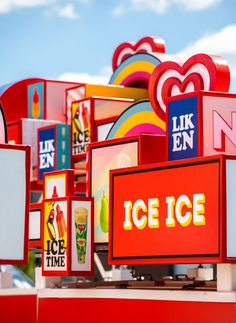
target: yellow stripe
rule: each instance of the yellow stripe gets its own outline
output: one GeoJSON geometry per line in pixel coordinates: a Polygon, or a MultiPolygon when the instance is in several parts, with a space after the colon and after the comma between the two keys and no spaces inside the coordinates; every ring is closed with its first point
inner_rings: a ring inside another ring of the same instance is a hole
{"type": "Polygon", "coordinates": [[[149,62],[146,62],[142,61],[140,62],[135,62],[125,67],[116,78],[113,83],[114,84],[118,85],[122,83],[122,81],[128,77],[130,75],[136,72],[146,72],[150,74],[152,74],[152,73],[156,66],[149,62]]]}
{"type": "Polygon", "coordinates": [[[147,123],[158,126],[159,127],[164,131],[166,130],[166,123],[157,116],[155,112],[150,111],[146,111],[144,112],[140,112],[128,118],[120,127],[115,134],[113,138],[119,138],[124,137],[126,133],[136,126],[141,125],[139,124],[147,123]]]}

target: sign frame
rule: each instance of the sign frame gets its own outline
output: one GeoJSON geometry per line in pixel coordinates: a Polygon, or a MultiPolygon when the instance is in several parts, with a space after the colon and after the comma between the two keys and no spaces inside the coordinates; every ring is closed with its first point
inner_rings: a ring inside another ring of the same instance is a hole
{"type": "Polygon", "coordinates": [[[82,276],[84,275],[88,276],[93,275],[94,271],[94,260],[93,256],[94,240],[94,224],[93,215],[94,211],[93,202],[93,198],[83,197],[78,197],[69,196],[65,197],[62,197],[46,199],[43,200],[43,232],[42,255],[42,276],[82,276]],[[44,249],[45,232],[45,228],[44,224],[46,223],[45,214],[45,203],[50,203],[52,202],[65,202],[67,211],[66,217],[67,231],[66,236],[67,234],[67,244],[65,253],[66,261],[66,265],[64,270],[49,270],[45,269],[44,252],[46,252],[44,249]],[[85,270],[77,271],[71,269],[72,259],[72,238],[71,234],[72,220],[71,212],[72,208],[72,201],[79,201],[84,202],[82,201],[90,202],[91,217],[90,220],[91,228],[90,226],[91,233],[90,231],[91,236],[90,253],[91,254],[90,259],[90,270],[85,270]]]}
{"type": "MultiPolygon", "coordinates": [[[[169,117],[169,105],[171,102],[180,101],[180,100],[185,99],[196,97],[197,103],[197,121],[198,127],[194,130],[198,132],[197,135],[197,144],[198,146],[197,155],[190,158],[194,158],[200,156],[207,156],[205,155],[204,154],[204,126],[203,128],[204,112],[203,101],[204,97],[221,98],[232,99],[236,99],[236,94],[220,92],[206,91],[200,90],[202,91],[198,91],[182,94],[168,98],[167,113],[167,121],[168,121],[169,117]]],[[[166,128],[167,138],[167,160],[173,160],[171,161],[179,160],[181,159],[170,159],[169,153],[169,149],[170,141],[168,140],[169,134],[169,122],[168,122],[166,124],[167,130],[166,128]]],[[[226,151],[222,151],[218,154],[223,154],[228,156],[231,154],[230,153],[226,151]]],[[[214,154],[210,154],[212,155],[216,155],[217,151],[215,150],[214,154]]],[[[186,159],[191,157],[185,157],[186,159]]]]}
{"type": "MultiPolygon", "coordinates": [[[[108,140],[93,143],[89,145],[88,150],[88,159],[87,163],[88,167],[88,178],[86,192],[88,196],[94,197],[92,193],[94,182],[92,179],[92,170],[94,161],[92,155],[93,150],[103,149],[106,148],[131,144],[136,144],[137,148],[136,153],[137,165],[152,163],[165,160],[166,158],[166,154],[165,150],[166,144],[166,138],[163,136],[148,134],[143,134],[139,135],[127,137],[108,140]],[[150,149],[150,147],[155,147],[155,149],[150,149]]],[[[95,233],[95,244],[97,248],[107,249],[108,241],[102,241],[100,236],[98,240],[95,233]]],[[[94,217],[96,210],[96,202],[94,202],[94,217]]],[[[108,185],[108,191],[109,189],[109,183],[108,185]]],[[[96,226],[96,220],[95,222],[95,228],[96,226]]]]}
{"type": "Polygon", "coordinates": [[[30,162],[31,150],[30,146],[17,145],[1,144],[0,145],[0,149],[15,150],[24,151],[25,153],[25,206],[25,213],[24,234],[24,238],[23,255],[22,259],[17,260],[15,259],[0,259],[0,265],[3,264],[11,264],[15,265],[20,264],[26,264],[28,261],[28,248],[29,226],[29,212],[30,190],[30,162]]]}
{"type": "Polygon", "coordinates": [[[148,165],[144,165],[127,169],[110,170],[110,209],[109,213],[110,217],[109,221],[110,225],[109,230],[109,263],[113,265],[117,265],[121,264],[132,265],[163,264],[173,264],[214,263],[220,263],[225,262],[236,263],[236,258],[226,258],[226,250],[227,246],[226,239],[227,234],[226,229],[227,216],[226,211],[226,160],[236,160],[236,156],[220,155],[215,156],[199,157],[186,160],[182,160],[148,165]],[[183,256],[179,255],[175,257],[168,255],[163,255],[163,257],[153,256],[152,258],[145,255],[131,257],[117,256],[119,255],[114,256],[114,228],[113,224],[114,220],[114,211],[113,207],[114,203],[114,178],[118,176],[141,173],[152,171],[166,169],[172,169],[186,166],[206,164],[207,163],[218,163],[219,165],[218,181],[219,185],[218,196],[219,203],[218,214],[218,253],[210,256],[209,254],[183,256]]]}
{"type": "Polygon", "coordinates": [[[33,248],[31,249],[38,248],[42,248],[43,236],[43,216],[42,207],[42,203],[31,203],[29,213],[32,211],[39,211],[40,213],[40,238],[38,239],[30,239],[30,236],[29,239],[29,248],[33,248]]]}

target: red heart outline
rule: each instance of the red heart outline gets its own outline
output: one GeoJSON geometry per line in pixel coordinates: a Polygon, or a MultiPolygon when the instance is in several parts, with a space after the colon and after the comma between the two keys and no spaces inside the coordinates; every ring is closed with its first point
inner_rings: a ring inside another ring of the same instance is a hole
{"type": "Polygon", "coordinates": [[[182,93],[186,93],[186,89],[189,84],[192,83],[194,86],[194,90],[197,91],[201,90],[202,89],[204,85],[202,79],[199,74],[195,73],[191,73],[193,74],[189,75],[185,78],[183,82],[180,82],[180,80],[176,78],[168,78],[163,85],[162,90],[162,94],[163,100],[166,106],[167,106],[168,97],[171,97],[172,95],[172,90],[174,86],[177,86],[180,92],[180,94],[182,93]]]}
{"type": "Polygon", "coordinates": [[[118,46],[114,52],[112,60],[112,65],[113,71],[126,59],[132,55],[136,53],[145,53],[150,52],[144,49],[140,49],[138,48],[142,45],[146,43],[150,46],[152,50],[151,52],[164,53],[165,53],[165,42],[162,38],[158,37],[147,36],[142,38],[137,42],[136,43],[132,42],[126,42],[122,43],[118,46]],[[125,49],[129,49],[133,51],[133,54],[128,53],[124,55],[121,58],[120,56],[125,49]]]}
{"type": "Polygon", "coordinates": [[[226,62],[222,57],[204,54],[197,54],[190,57],[182,66],[177,63],[172,61],[164,62],[158,65],[153,72],[150,78],[149,85],[149,98],[154,109],[158,116],[163,120],[165,120],[165,112],[166,110],[168,97],[170,97],[173,86],[176,85],[183,94],[190,82],[194,84],[194,91],[204,90],[207,91],[213,91],[228,92],[230,84],[230,73],[229,68],[226,62]],[[204,86],[204,77],[199,73],[195,72],[185,75],[195,66],[199,66],[199,64],[207,70],[209,79],[209,87],[204,86]],[[180,81],[177,77],[168,77],[161,86],[159,83],[164,74],[171,71],[177,72],[179,76],[184,77],[184,81],[180,81]],[[161,93],[161,98],[162,102],[157,98],[157,93],[161,93]],[[164,105],[166,109],[163,109],[164,105]]]}

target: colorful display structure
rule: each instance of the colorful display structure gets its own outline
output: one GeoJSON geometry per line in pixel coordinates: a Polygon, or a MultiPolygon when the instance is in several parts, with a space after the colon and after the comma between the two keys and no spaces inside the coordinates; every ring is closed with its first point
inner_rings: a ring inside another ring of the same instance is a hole
{"type": "Polygon", "coordinates": [[[49,172],[48,172],[44,174],[43,189],[43,197],[44,199],[48,199],[57,197],[62,198],[68,196],[73,196],[74,194],[74,170],[70,169],[65,170],[49,172]]]}
{"type": "Polygon", "coordinates": [[[176,57],[165,54],[165,42],[162,38],[158,37],[144,37],[136,43],[130,42],[125,42],[119,45],[114,52],[112,60],[113,72],[109,84],[120,85],[128,87],[133,86],[131,87],[143,88],[148,89],[150,79],[152,74],[156,67],[163,62],[168,61],[173,61],[180,62],[180,60],[176,57]]]}
{"type": "Polygon", "coordinates": [[[22,118],[26,118],[30,117],[28,114],[28,86],[34,84],[43,82],[43,79],[39,78],[30,78],[13,83],[0,87],[0,98],[2,107],[6,121],[8,127],[8,123],[12,123],[17,122],[22,118]],[[13,108],[17,106],[17,109],[13,108]]]}
{"type": "Polygon", "coordinates": [[[112,60],[112,68],[114,72],[117,68],[123,61],[137,53],[165,53],[165,41],[160,37],[152,37],[148,36],[150,37],[144,37],[135,43],[133,42],[126,42],[122,43],[115,49],[112,60]]]}
{"type": "Polygon", "coordinates": [[[28,238],[29,216],[29,187],[30,165],[30,147],[28,146],[13,145],[1,144],[0,147],[0,197],[0,219],[1,223],[0,230],[0,264],[20,264],[27,263],[28,259],[28,238]]]}
{"type": "Polygon", "coordinates": [[[150,103],[147,99],[143,101],[140,101],[132,105],[123,112],[114,123],[110,129],[109,133],[107,135],[106,140],[121,138],[126,137],[143,134],[150,134],[164,136],[166,132],[166,123],[157,116],[150,103]]]}
{"type": "Polygon", "coordinates": [[[72,170],[70,171],[64,171],[46,174],[44,178],[44,188],[45,188],[43,204],[44,211],[43,222],[43,239],[42,262],[42,272],[44,276],[65,275],[91,275],[93,272],[93,202],[91,198],[80,198],[67,195],[71,193],[74,185],[74,175],[72,170]]]}
{"type": "Polygon", "coordinates": [[[38,129],[47,126],[53,125],[58,123],[58,121],[51,120],[37,119],[23,118],[16,122],[9,123],[7,128],[8,136],[8,143],[13,144],[20,144],[27,145],[31,146],[31,181],[36,181],[38,178],[38,148],[37,141],[38,129]]]}
{"type": "Polygon", "coordinates": [[[45,172],[49,172],[57,170],[66,169],[70,168],[71,162],[70,136],[70,126],[65,124],[58,124],[38,129],[38,179],[41,180],[43,179],[43,175],[45,172]]]}
{"type": "MultiPolygon", "coordinates": [[[[94,273],[94,250],[108,250],[110,265],[217,264],[217,288],[215,282],[192,281],[180,282],[182,290],[163,290],[170,286],[164,281],[148,281],[153,287],[145,289],[142,281],[142,292],[135,287],[121,283],[121,287],[127,286],[127,290],[116,288],[91,288],[87,289],[56,288],[11,292],[2,290],[0,294],[1,322],[35,322],[42,323],[75,321],[77,317],[82,322],[151,322],[156,319],[161,322],[222,323],[234,323],[236,319],[235,305],[236,223],[236,142],[235,115],[236,94],[229,94],[230,75],[228,66],[223,58],[204,54],[196,54],[184,62],[165,54],[165,43],[161,38],[145,37],[134,43],[124,43],[118,46],[113,56],[113,73],[108,86],[50,81],[42,79],[28,79],[0,88],[0,98],[3,115],[0,119],[0,143],[7,140],[4,124],[5,117],[9,140],[32,145],[32,165],[39,167],[38,187],[43,195],[43,203],[29,206],[29,174],[30,154],[29,147],[0,145],[0,197],[0,263],[22,263],[27,261],[27,242],[29,225],[29,248],[42,248],[43,276],[86,276],[94,273]],[[26,302],[30,302],[30,310],[25,313],[21,310],[26,302]],[[70,167],[75,169],[51,172],[51,170],[70,167]],[[48,122],[60,123],[41,128],[48,122]],[[37,131],[39,137],[37,143],[33,140],[37,131]],[[98,315],[104,307],[107,315],[98,315]],[[86,198],[84,188],[87,181],[86,198]]],[[[60,277],[43,277],[43,281],[60,282],[60,277]]],[[[167,283],[177,283],[174,278],[167,283]]],[[[198,268],[198,273],[205,268],[198,268]]]]}
{"type": "Polygon", "coordinates": [[[88,187],[88,196],[92,196],[94,199],[94,215],[95,237],[95,243],[100,244],[108,243],[109,209],[109,170],[114,169],[135,166],[165,160],[166,157],[165,150],[166,145],[164,136],[147,135],[139,135],[141,136],[136,136],[94,143],[89,146],[88,157],[89,176],[88,187]]]}
{"type": "Polygon", "coordinates": [[[236,94],[213,92],[206,92],[202,91],[174,97],[169,99],[167,118],[168,122],[168,160],[174,160],[199,156],[206,156],[220,154],[229,154],[236,155],[235,117],[236,113],[236,94]]]}
{"type": "Polygon", "coordinates": [[[81,84],[70,89],[66,90],[66,103],[67,119],[67,123],[71,124],[71,108],[72,102],[96,96],[107,98],[120,98],[137,100],[148,99],[148,93],[147,89],[140,89],[131,87],[127,87],[114,85],[101,85],[85,84],[81,84]]]}
{"type": "Polygon", "coordinates": [[[78,85],[78,83],[70,82],[65,82],[53,80],[48,80],[40,78],[30,78],[0,87],[0,98],[6,121],[7,126],[12,123],[19,122],[21,118],[28,118],[41,119],[56,120],[62,122],[66,122],[65,92],[66,89],[78,85]]]}
{"type": "Polygon", "coordinates": [[[111,128],[119,116],[133,104],[135,103],[135,100],[131,99],[113,98],[102,98],[96,97],[98,98],[94,98],[94,120],[95,134],[94,141],[101,141],[105,140],[111,128]]]}
{"type": "Polygon", "coordinates": [[[109,259],[111,264],[129,264],[202,263],[235,263],[236,257],[236,241],[234,230],[236,223],[235,215],[236,173],[236,156],[218,155],[220,156],[205,157],[175,162],[169,162],[135,167],[128,169],[111,171],[110,182],[110,196],[109,259]]]}
{"type": "Polygon", "coordinates": [[[92,98],[75,101],[71,103],[72,110],[71,115],[72,115],[71,126],[72,154],[72,156],[77,157],[82,156],[84,159],[88,144],[92,142],[97,141],[105,140],[106,136],[117,117],[135,101],[131,99],[105,98],[101,97],[92,97],[92,98]]]}

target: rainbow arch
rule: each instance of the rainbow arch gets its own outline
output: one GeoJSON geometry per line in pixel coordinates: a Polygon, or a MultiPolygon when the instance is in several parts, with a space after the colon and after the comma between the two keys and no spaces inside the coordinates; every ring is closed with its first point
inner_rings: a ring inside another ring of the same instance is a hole
{"type": "Polygon", "coordinates": [[[157,116],[148,100],[140,101],[134,104],[124,111],[115,122],[107,136],[106,140],[125,137],[141,134],[148,134],[165,135],[166,127],[166,123],[157,116]]]}
{"type": "Polygon", "coordinates": [[[130,56],[123,61],[116,69],[113,73],[108,84],[127,86],[148,88],[149,79],[153,72],[156,66],[163,62],[168,61],[175,61],[180,63],[180,60],[176,57],[172,55],[168,55],[163,53],[137,53],[130,56]]]}
{"type": "Polygon", "coordinates": [[[121,63],[114,72],[111,77],[109,84],[128,86],[134,85],[138,82],[142,82],[148,84],[151,75],[156,66],[160,64],[164,59],[166,55],[160,54],[156,56],[146,53],[138,53],[130,56],[121,63]]]}

